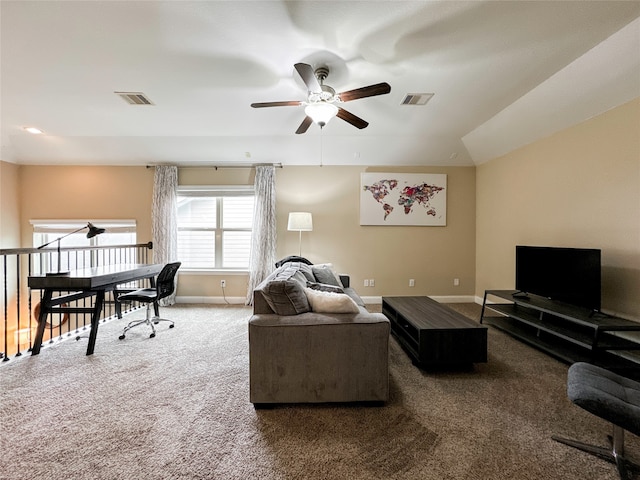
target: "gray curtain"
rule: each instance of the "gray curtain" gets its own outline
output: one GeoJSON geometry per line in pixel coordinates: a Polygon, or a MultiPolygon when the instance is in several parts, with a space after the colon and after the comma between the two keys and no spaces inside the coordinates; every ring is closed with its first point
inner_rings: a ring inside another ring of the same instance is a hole
{"type": "MultiPolygon", "coordinates": [[[[164,264],[177,261],[177,200],[178,170],[176,166],[155,166],[152,208],[152,224],[153,254],[154,262],[164,264]]],[[[175,304],[175,292],[170,296],[163,299],[158,304],[165,306],[175,304]]]]}
{"type": "Polygon", "coordinates": [[[276,250],[276,218],[275,187],[275,166],[256,166],[255,191],[254,222],[252,232],[248,290],[246,303],[249,305],[253,304],[253,289],[274,269],[276,250]]]}

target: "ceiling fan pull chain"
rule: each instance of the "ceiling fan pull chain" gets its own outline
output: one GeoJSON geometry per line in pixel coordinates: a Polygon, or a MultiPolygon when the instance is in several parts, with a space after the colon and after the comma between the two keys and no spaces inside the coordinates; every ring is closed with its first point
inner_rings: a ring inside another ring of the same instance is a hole
{"type": "Polygon", "coordinates": [[[321,126],[320,133],[320,167],[324,166],[323,165],[323,133],[322,135],[323,130],[321,126]]]}

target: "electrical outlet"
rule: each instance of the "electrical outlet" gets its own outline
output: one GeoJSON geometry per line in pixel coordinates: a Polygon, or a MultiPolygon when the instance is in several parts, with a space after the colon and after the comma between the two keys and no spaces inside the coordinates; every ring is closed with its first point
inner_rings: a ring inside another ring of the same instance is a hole
{"type": "Polygon", "coordinates": [[[375,281],[374,279],[370,279],[369,281],[369,285],[370,287],[374,287],[375,285],[375,281]]]}
{"type": "Polygon", "coordinates": [[[459,280],[458,278],[454,278],[453,283],[454,286],[459,286],[460,281],[459,280]]]}
{"type": "Polygon", "coordinates": [[[225,281],[224,279],[220,281],[220,286],[223,288],[227,287],[226,286],[226,279],[225,281]]]}
{"type": "Polygon", "coordinates": [[[366,279],[364,281],[364,287],[368,287],[369,285],[369,281],[370,280],[366,279]]]}
{"type": "Polygon", "coordinates": [[[415,280],[413,279],[409,279],[409,287],[414,287],[415,285],[415,280]]]}

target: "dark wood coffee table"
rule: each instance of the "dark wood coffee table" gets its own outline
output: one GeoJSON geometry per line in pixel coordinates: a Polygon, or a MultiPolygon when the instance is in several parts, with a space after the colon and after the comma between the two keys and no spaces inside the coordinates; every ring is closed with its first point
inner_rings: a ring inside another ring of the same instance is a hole
{"type": "Polygon", "coordinates": [[[382,297],[382,312],[389,318],[391,325],[391,332],[417,365],[427,367],[465,365],[487,361],[487,328],[444,305],[437,302],[426,296],[409,296],[405,297],[382,297]]]}

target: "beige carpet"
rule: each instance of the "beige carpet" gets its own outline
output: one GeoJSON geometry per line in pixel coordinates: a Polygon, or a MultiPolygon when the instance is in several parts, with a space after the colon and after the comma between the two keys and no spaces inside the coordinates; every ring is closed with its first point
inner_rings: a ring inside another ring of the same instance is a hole
{"type": "MultiPolygon", "coordinates": [[[[162,324],[156,338],[150,340],[145,329],[132,330],[122,342],[117,338],[122,325],[143,312],[101,326],[94,356],[85,356],[86,341],[66,341],[44,350],[39,356],[10,361],[0,366],[0,479],[392,479],[475,479],[550,479],[577,480],[618,478],[612,465],[551,441],[550,436],[555,433],[603,444],[610,426],[571,404],[566,397],[566,366],[490,328],[489,333],[489,361],[465,372],[425,372],[415,367],[395,341],[391,340],[391,400],[382,408],[357,405],[298,405],[255,411],[248,400],[248,359],[247,322],[251,309],[240,307],[200,306],[164,307],[163,313],[178,323],[172,331],[162,324]]],[[[477,319],[478,305],[457,306],[477,319]]],[[[629,450],[638,450],[637,438],[628,434],[629,450]]]]}

